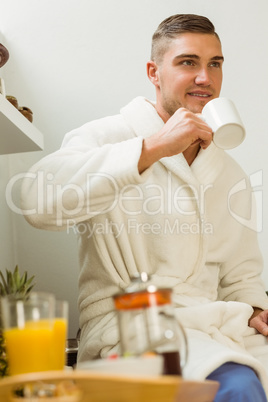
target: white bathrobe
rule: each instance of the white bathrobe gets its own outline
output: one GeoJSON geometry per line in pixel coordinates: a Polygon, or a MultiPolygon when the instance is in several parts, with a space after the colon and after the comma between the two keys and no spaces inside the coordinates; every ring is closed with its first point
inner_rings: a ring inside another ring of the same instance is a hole
{"type": "Polygon", "coordinates": [[[189,358],[183,374],[187,378],[204,379],[209,373],[227,361],[239,362],[253,367],[257,371],[268,395],[268,347],[266,338],[249,328],[247,322],[253,311],[252,306],[268,309],[268,301],[261,278],[262,260],[258,245],[254,219],[254,199],[248,178],[242,170],[230,156],[212,144],[205,150],[201,150],[190,168],[182,154],[162,159],[139,176],[137,165],[141,152],[143,139],[158,131],[164,124],[151,102],[139,96],[121,110],[120,114],[88,123],[66,135],[60,150],[46,157],[35,165],[24,180],[22,188],[22,207],[27,220],[36,227],[51,230],[64,230],[77,232],[81,268],[79,280],[79,304],[82,335],[79,353],[80,361],[118,351],[119,340],[112,296],[120,289],[126,288],[133,274],[144,271],[148,272],[157,286],[173,288],[176,313],[186,332],[189,344],[189,358]]]}

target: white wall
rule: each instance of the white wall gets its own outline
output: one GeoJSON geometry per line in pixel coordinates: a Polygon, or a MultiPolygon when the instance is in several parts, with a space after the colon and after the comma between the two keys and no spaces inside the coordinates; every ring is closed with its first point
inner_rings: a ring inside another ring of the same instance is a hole
{"type": "MultiPolygon", "coordinates": [[[[10,53],[10,59],[6,65],[6,92],[17,97],[20,105],[30,106],[34,113],[34,123],[45,135],[45,151],[9,156],[10,167],[9,176],[25,171],[36,161],[59,147],[65,133],[89,120],[118,112],[119,108],[136,96],[144,95],[154,99],[154,91],[146,76],[145,63],[149,59],[151,35],[161,21],[169,15],[177,13],[194,13],[206,15],[213,21],[221,37],[225,56],[224,79],[222,94],[234,100],[247,127],[247,139],[238,149],[232,152],[249,175],[259,171],[263,172],[263,181],[256,189],[262,192],[264,202],[258,206],[263,216],[263,228],[260,234],[260,242],[265,261],[264,278],[268,289],[268,250],[265,244],[268,240],[267,217],[268,194],[268,166],[267,162],[268,102],[267,94],[268,86],[268,26],[266,20],[268,9],[267,0],[224,0],[167,0],[94,0],[1,0],[0,25],[4,42],[10,53]]],[[[0,241],[7,234],[4,261],[11,264],[18,263],[23,270],[28,269],[30,274],[36,274],[37,288],[49,290],[70,301],[71,309],[70,337],[74,335],[78,326],[78,318],[76,305],[78,268],[76,242],[73,234],[47,232],[37,230],[29,226],[22,217],[10,211],[9,216],[4,219],[0,236],[0,241]],[[10,220],[14,225],[13,235],[9,230],[10,220]],[[10,247],[12,236],[15,240],[10,247]]],[[[6,164],[0,156],[1,171],[6,164]]],[[[4,204],[2,195],[0,206],[4,204]]]]}
{"type": "MultiPolygon", "coordinates": [[[[8,183],[10,168],[10,158],[6,155],[1,155],[0,158],[0,228],[1,226],[0,235],[0,254],[1,258],[0,269],[4,273],[6,269],[13,270],[16,264],[17,256],[17,252],[15,232],[15,223],[13,219],[8,206],[5,200],[5,192],[7,181],[8,183]]],[[[5,77],[6,66],[3,66],[0,71],[0,77],[4,79],[5,77]]],[[[0,31],[0,43],[3,43],[3,39],[0,31]]],[[[0,129],[0,136],[1,134],[1,127],[0,129]]]]}
{"type": "Polygon", "coordinates": [[[9,209],[5,201],[5,191],[6,185],[8,178],[8,171],[7,167],[9,162],[7,156],[2,156],[0,159],[0,217],[0,223],[1,227],[0,234],[0,253],[1,259],[0,268],[2,272],[5,272],[5,269],[12,269],[12,271],[15,266],[16,256],[15,244],[16,240],[14,236],[15,231],[14,230],[12,217],[10,213],[9,209]]]}

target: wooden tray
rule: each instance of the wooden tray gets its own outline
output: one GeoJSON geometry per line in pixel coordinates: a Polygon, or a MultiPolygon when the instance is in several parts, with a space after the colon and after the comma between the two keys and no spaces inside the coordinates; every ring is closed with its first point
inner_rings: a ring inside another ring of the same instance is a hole
{"type": "MultiPolygon", "coordinates": [[[[65,380],[73,380],[81,391],[81,397],[78,402],[182,402],[211,402],[213,401],[219,387],[219,383],[212,381],[188,381],[176,376],[140,377],[102,374],[97,372],[81,371],[58,371],[26,374],[8,377],[0,380],[0,401],[6,402],[13,401],[10,397],[12,389],[16,386],[32,382],[42,381],[52,383],[58,383],[65,380]]],[[[46,401],[54,402],[75,402],[69,397],[61,397],[56,398],[46,398],[46,401]]],[[[25,397],[18,399],[12,399],[15,401],[26,402],[25,397]]],[[[37,401],[44,402],[45,400],[40,398],[32,400],[37,401]]]]}

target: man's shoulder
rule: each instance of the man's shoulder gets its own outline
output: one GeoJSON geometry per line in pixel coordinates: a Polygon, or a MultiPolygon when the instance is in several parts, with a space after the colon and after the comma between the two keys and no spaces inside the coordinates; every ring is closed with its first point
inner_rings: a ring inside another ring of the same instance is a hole
{"type": "Polygon", "coordinates": [[[119,112],[118,114],[102,117],[92,120],[72,130],[65,135],[63,143],[63,146],[71,140],[69,139],[79,138],[87,142],[95,142],[99,145],[110,143],[117,142],[121,140],[133,137],[135,133],[131,129],[127,124],[122,115],[119,112]]]}

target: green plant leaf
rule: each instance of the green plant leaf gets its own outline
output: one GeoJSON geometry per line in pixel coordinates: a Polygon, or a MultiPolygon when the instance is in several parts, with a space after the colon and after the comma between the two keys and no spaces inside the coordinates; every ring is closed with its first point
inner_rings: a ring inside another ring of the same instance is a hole
{"type": "Polygon", "coordinates": [[[5,295],[7,294],[6,292],[7,286],[8,288],[7,283],[3,274],[1,270],[0,272],[0,279],[2,283],[1,284],[1,295],[5,295]]]}

